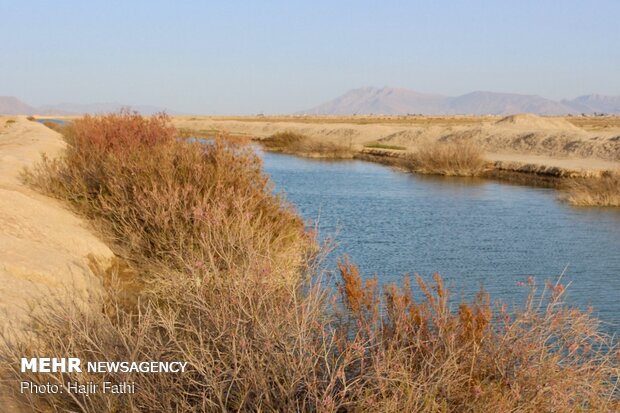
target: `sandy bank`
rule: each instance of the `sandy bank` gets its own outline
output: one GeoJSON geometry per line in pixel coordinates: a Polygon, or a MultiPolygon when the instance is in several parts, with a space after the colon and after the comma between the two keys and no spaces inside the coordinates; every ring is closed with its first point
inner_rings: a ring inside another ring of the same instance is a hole
{"type": "Polygon", "coordinates": [[[23,117],[0,117],[0,326],[5,332],[12,326],[19,332],[26,330],[32,317],[45,314],[47,304],[52,303],[63,305],[67,303],[96,303],[99,282],[89,269],[87,255],[92,255],[105,261],[112,257],[112,251],[93,235],[84,221],[78,218],[57,201],[39,194],[24,186],[19,179],[20,170],[38,161],[42,152],[53,158],[65,145],[60,135],[38,123],[29,121],[23,117]],[[8,118],[16,121],[7,123],[8,118]]]}
{"type": "Polygon", "coordinates": [[[424,143],[439,141],[472,141],[484,149],[487,158],[507,170],[540,171],[561,169],[560,176],[596,176],[605,170],[620,170],[620,130],[617,117],[599,119],[577,118],[550,118],[531,115],[518,115],[505,118],[489,116],[485,117],[459,117],[367,118],[345,117],[306,118],[286,117],[271,118],[251,117],[244,118],[202,117],[174,117],[176,127],[208,131],[219,131],[259,138],[263,138],[282,131],[295,131],[318,141],[331,142],[349,146],[355,151],[362,152],[367,144],[378,143],[403,147],[403,152],[411,152],[424,143]]]}

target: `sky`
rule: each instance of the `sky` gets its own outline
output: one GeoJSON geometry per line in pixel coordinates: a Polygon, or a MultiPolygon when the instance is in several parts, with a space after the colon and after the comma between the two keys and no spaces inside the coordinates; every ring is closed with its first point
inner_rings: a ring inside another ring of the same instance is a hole
{"type": "Polygon", "coordinates": [[[0,96],[15,96],[29,104],[117,102],[130,105],[150,104],[186,113],[219,114],[290,113],[307,109],[357,87],[401,87],[423,92],[458,95],[477,90],[534,94],[553,99],[571,98],[585,94],[620,95],[620,1],[616,0],[390,1],[338,0],[290,1],[157,1],[97,1],[56,1],[0,0],[0,96]]]}

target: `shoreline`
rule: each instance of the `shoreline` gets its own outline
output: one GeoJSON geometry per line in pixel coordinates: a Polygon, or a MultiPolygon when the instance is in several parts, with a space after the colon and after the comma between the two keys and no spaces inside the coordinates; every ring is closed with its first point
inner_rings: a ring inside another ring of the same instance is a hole
{"type": "MultiPolygon", "coordinates": [[[[540,117],[532,115],[517,115],[512,117],[487,116],[405,117],[235,117],[173,117],[173,122],[177,128],[212,134],[222,133],[260,141],[279,132],[293,132],[306,136],[311,143],[345,146],[350,154],[342,156],[390,165],[399,164],[398,160],[428,142],[472,142],[481,148],[492,167],[492,171],[484,176],[529,184],[531,180],[535,185],[542,181],[546,184],[557,185],[568,178],[587,179],[600,177],[609,171],[620,171],[620,117],[616,116],[603,119],[595,117],[540,117]],[[376,148],[377,145],[391,145],[401,150],[376,148]]],[[[293,153],[293,155],[320,158],[331,158],[321,154],[293,153]]]]}

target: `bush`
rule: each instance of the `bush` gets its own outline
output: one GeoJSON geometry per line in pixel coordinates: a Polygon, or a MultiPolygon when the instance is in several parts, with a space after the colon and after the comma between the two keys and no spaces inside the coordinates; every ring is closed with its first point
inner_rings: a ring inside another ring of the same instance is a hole
{"type": "Polygon", "coordinates": [[[164,115],[146,119],[134,113],[96,117],[87,116],[70,124],[65,131],[68,147],[64,156],[56,160],[46,160],[25,177],[29,182],[45,192],[70,202],[78,212],[94,220],[110,240],[115,240],[116,252],[133,260],[139,259],[150,264],[154,262],[179,270],[195,269],[200,262],[201,271],[213,274],[247,266],[270,267],[276,261],[282,270],[294,262],[303,242],[303,223],[287,204],[272,194],[272,187],[261,171],[261,160],[248,149],[234,146],[219,140],[212,144],[178,140],[174,129],[164,115]]]}
{"type": "MultiPolygon", "coordinates": [[[[12,380],[28,380],[36,383],[80,381],[136,382],[137,393],[121,395],[99,394],[69,396],[65,394],[28,395],[33,410],[44,411],[51,406],[72,411],[98,412],[105,411],[385,411],[457,412],[476,411],[491,407],[501,411],[616,411],[620,406],[615,387],[619,372],[617,353],[609,338],[597,332],[598,322],[588,314],[566,306],[562,301],[564,286],[550,284],[539,294],[533,281],[529,282],[530,294],[525,308],[510,313],[504,305],[491,306],[489,296],[482,290],[472,303],[462,303],[453,311],[451,297],[438,274],[430,284],[416,276],[417,290],[405,279],[402,287],[387,285],[381,295],[376,279],[362,281],[358,268],[347,262],[339,263],[341,279],[338,290],[332,296],[321,282],[298,284],[298,288],[283,288],[259,273],[246,273],[242,283],[213,278],[199,286],[182,277],[168,285],[167,293],[151,299],[137,315],[116,306],[104,314],[77,313],[67,310],[53,311],[38,333],[40,339],[4,351],[3,362],[12,380]],[[109,373],[102,375],[66,374],[22,374],[14,359],[42,354],[68,354],[86,360],[162,361],[188,361],[188,373],[174,375],[109,373]]],[[[117,293],[110,291],[112,301],[117,293]]]]}
{"type": "Polygon", "coordinates": [[[608,172],[598,178],[576,179],[570,180],[567,186],[568,194],[566,198],[571,205],[582,206],[593,206],[616,207],[620,207],[620,173],[608,172]]]}
{"type": "Polygon", "coordinates": [[[268,150],[272,151],[292,154],[309,157],[337,159],[345,159],[354,157],[351,145],[344,145],[332,142],[315,139],[312,139],[304,135],[295,132],[287,131],[277,133],[267,138],[260,140],[261,145],[268,150]]]}
{"type": "Polygon", "coordinates": [[[479,176],[489,168],[488,162],[484,159],[482,150],[476,144],[469,142],[461,142],[443,143],[437,142],[424,145],[412,154],[405,157],[404,166],[412,172],[427,174],[433,174],[451,176],[479,176]]]}
{"type": "Polygon", "coordinates": [[[350,326],[337,337],[349,337],[345,348],[356,353],[349,358],[356,361],[348,368],[356,375],[349,376],[349,397],[373,411],[422,411],[426,412],[455,411],[480,411],[491,408],[501,411],[601,411],[618,409],[620,405],[615,388],[620,370],[616,350],[610,338],[597,332],[599,322],[588,313],[567,306],[563,301],[564,285],[547,283],[543,291],[539,293],[533,279],[519,285],[529,289],[528,302],[521,308],[510,312],[504,304],[491,305],[489,296],[482,289],[471,303],[462,302],[455,309],[441,277],[435,274],[433,283],[428,283],[416,275],[417,291],[411,287],[409,279],[405,277],[402,287],[387,284],[381,297],[375,278],[363,283],[356,267],[346,261],[339,264],[342,280],[341,289],[347,312],[342,326],[350,326]]]}
{"type": "Polygon", "coordinates": [[[57,132],[62,133],[65,127],[64,125],[54,122],[50,121],[46,121],[42,123],[44,124],[43,125],[57,132]]]}

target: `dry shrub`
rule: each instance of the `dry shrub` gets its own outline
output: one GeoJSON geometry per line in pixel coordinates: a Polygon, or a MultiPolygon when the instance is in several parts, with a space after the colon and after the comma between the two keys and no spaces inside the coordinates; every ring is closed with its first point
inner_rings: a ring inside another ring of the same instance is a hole
{"type": "Polygon", "coordinates": [[[309,157],[336,159],[345,159],[352,158],[354,154],[351,145],[347,145],[310,138],[300,133],[289,131],[276,133],[267,138],[260,140],[261,145],[266,149],[270,151],[286,153],[309,157]]]}
{"type": "Polygon", "coordinates": [[[449,292],[437,274],[431,284],[416,276],[417,289],[405,278],[401,287],[390,285],[380,289],[376,278],[364,281],[358,269],[346,259],[339,263],[340,281],[336,290],[330,290],[331,280],[319,277],[309,254],[316,242],[304,232],[302,222],[275,197],[260,170],[258,160],[244,150],[219,143],[211,145],[190,144],[174,138],[164,117],[146,119],[128,114],[84,119],[67,135],[71,145],[63,158],[45,162],[27,177],[37,186],[66,200],[97,223],[131,259],[131,267],[148,272],[147,282],[140,285],[141,301],[126,300],[126,277],[132,274],[123,263],[105,269],[93,265],[107,287],[104,311],[88,311],[68,307],[51,310],[49,319],[39,320],[32,334],[39,339],[2,349],[1,360],[7,383],[25,380],[41,383],[134,381],[136,394],[68,394],[20,395],[34,411],[134,412],[143,411],[378,411],[469,412],[493,408],[498,411],[613,411],[619,408],[615,387],[619,372],[615,346],[608,338],[598,333],[598,321],[589,314],[569,307],[562,302],[564,288],[560,284],[548,285],[540,294],[530,281],[530,297],[524,308],[510,311],[502,305],[492,306],[484,290],[472,301],[453,308],[449,292]],[[183,374],[36,374],[19,372],[18,358],[44,355],[71,356],[87,361],[188,361],[188,371],[183,374]]]}
{"type": "Polygon", "coordinates": [[[381,293],[374,281],[363,282],[357,267],[347,262],[340,263],[341,286],[333,296],[321,281],[306,283],[301,277],[297,288],[283,287],[256,273],[246,273],[242,284],[214,278],[199,286],[180,273],[175,283],[169,283],[169,276],[161,279],[170,294],[150,298],[137,314],[118,306],[101,314],[53,311],[38,341],[4,350],[3,362],[9,371],[9,380],[29,380],[36,383],[101,382],[136,382],[136,394],[113,395],[109,394],[73,395],[61,394],[25,395],[33,411],[47,411],[51,405],[62,411],[304,411],[469,412],[493,408],[499,411],[616,411],[620,406],[615,388],[619,373],[617,351],[609,338],[597,332],[598,322],[588,314],[563,304],[564,286],[548,284],[539,294],[531,280],[528,301],[522,309],[510,311],[502,305],[491,306],[488,295],[482,290],[472,302],[452,307],[451,295],[437,274],[430,283],[417,276],[415,289],[405,277],[402,287],[387,285],[381,293]],[[15,359],[45,354],[69,355],[86,360],[161,361],[188,361],[188,371],[183,374],[65,373],[40,374],[20,373],[15,359]]]}
{"type": "Polygon", "coordinates": [[[420,147],[416,151],[405,158],[405,167],[413,172],[427,174],[431,174],[451,176],[479,176],[489,168],[488,162],[484,159],[483,152],[477,144],[467,141],[465,142],[455,142],[443,143],[439,142],[429,143],[420,147]]]}
{"type": "Polygon", "coordinates": [[[522,308],[509,312],[504,304],[491,305],[488,296],[482,289],[471,303],[462,303],[454,310],[451,305],[450,294],[438,274],[430,284],[416,275],[417,291],[411,287],[407,276],[401,287],[386,285],[381,298],[375,285],[362,283],[358,269],[346,262],[339,265],[343,284],[340,289],[346,310],[339,328],[345,329],[338,336],[343,342],[338,346],[355,362],[344,366],[347,395],[338,400],[337,406],[350,405],[365,411],[468,412],[492,408],[498,411],[564,412],[583,411],[616,411],[620,406],[616,387],[620,371],[617,350],[610,338],[598,332],[599,322],[588,313],[568,306],[563,302],[564,286],[559,283],[546,285],[542,292],[537,292],[535,283],[530,278],[528,301],[522,308]]]}
{"type": "Polygon", "coordinates": [[[150,264],[161,264],[176,270],[199,272],[211,276],[229,272],[234,268],[275,269],[277,274],[290,273],[299,259],[299,248],[307,244],[302,221],[283,200],[272,194],[271,184],[261,170],[261,161],[251,150],[219,140],[206,144],[177,139],[175,130],[164,115],[148,118],[126,113],[97,117],[86,116],[67,127],[65,136],[69,145],[64,156],[54,160],[46,159],[34,170],[27,174],[26,179],[45,192],[68,201],[81,213],[94,220],[116,247],[116,252],[128,258],[150,264]]]}
{"type": "MultiPolygon", "coordinates": [[[[159,280],[166,286],[167,294],[144,298],[146,303],[136,312],[131,312],[118,305],[101,314],[62,309],[50,310],[50,319],[44,321],[45,329],[39,332],[41,340],[3,350],[2,362],[10,375],[4,379],[15,383],[24,379],[35,383],[104,382],[135,382],[136,394],[51,394],[22,396],[33,411],[46,412],[53,408],[63,411],[104,412],[233,411],[311,411],[327,386],[322,381],[328,378],[331,344],[321,341],[322,306],[324,290],[318,285],[306,285],[307,289],[270,282],[268,274],[252,272],[244,275],[243,283],[211,278],[200,285],[181,273],[173,284],[166,275],[159,280]],[[78,357],[84,361],[181,361],[189,363],[185,374],[89,373],[20,373],[15,361],[22,357],[34,357],[45,354],[78,357]]],[[[116,294],[112,289],[108,296],[113,300],[116,294]]]]}
{"type": "Polygon", "coordinates": [[[249,135],[239,134],[232,134],[227,132],[223,132],[215,129],[202,129],[182,128],[178,128],[177,131],[178,136],[191,141],[196,140],[211,141],[220,140],[230,144],[240,146],[252,144],[252,140],[249,135]]]}
{"type": "Polygon", "coordinates": [[[570,181],[567,186],[568,193],[567,197],[567,201],[573,205],[580,206],[593,206],[616,207],[620,207],[620,173],[615,172],[607,172],[599,178],[575,179],[570,181]]]}
{"type": "Polygon", "coordinates": [[[290,131],[280,132],[272,135],[260,141],[261,145],[267,149],[276,150],[285,150],[290,148],[294,148],[302,142],[308,139],[305,135],[290,131]]]}
{"type": "Polygon", "coordinates": [[[50,121],[45,121],[47,122],[43,122],[43,125],[55,131],[56,132],[63,134],[66,126],[65,125],[50,121]]]}

